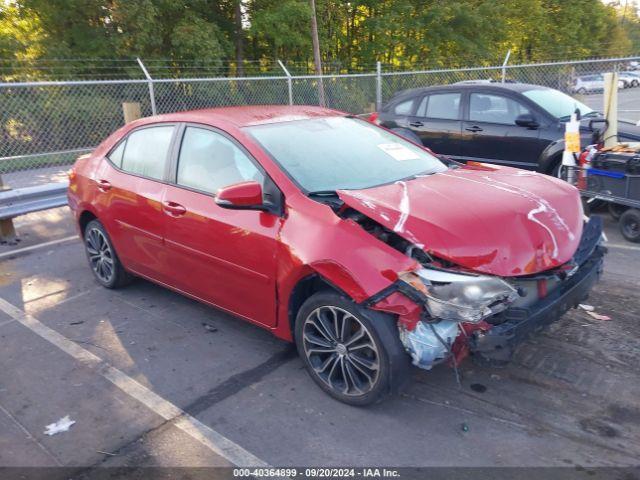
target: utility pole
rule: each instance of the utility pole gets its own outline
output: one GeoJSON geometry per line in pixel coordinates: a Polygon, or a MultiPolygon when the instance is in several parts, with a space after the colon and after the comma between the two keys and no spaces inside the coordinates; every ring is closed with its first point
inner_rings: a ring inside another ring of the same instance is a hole
{"type": "Polygon", "coordinates": [[[319,40],[316,11],[315,0],[310,0],[311,12],[311,28],[314,59],[316,74],[319,78],[318,87],[319,102],[320,106],[326,106],[322,75],[322,66],[321,61],[319,40]]]}
{"type": "Polygon", "coordinates": [[[236,71],[235,75],[239,77],[244,76],[244,35],[242,19],[243,15],[242,8],[242,0],[235,0],[234,13],[234,22],[235,26],[234,37],[235,49],[236,71]]]}

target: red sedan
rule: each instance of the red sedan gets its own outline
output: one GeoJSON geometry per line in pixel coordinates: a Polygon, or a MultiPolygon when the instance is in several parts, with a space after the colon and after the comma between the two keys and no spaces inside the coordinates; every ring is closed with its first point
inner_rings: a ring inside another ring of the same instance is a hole
{"type": "Polygon", "coordinates": [[[584,218],[577,189],[557,179],[517,169],[480,164],[462,165],[443,158],[384,129],[338,111],[315,107],[256,106],[212,109],[149,117],[126,125],[106,139],[92,154],[78,160],[70,174],[69,201],[85,244],[88,261],[98,282],[109,289],[124,286],[133,276],[142,277],[248,320],[295,344],[314,382],[332,396],[350,404],[365,405],[399,389],[410,374],[410,363],[427,370],[444,361],[456,366],[468,353],[490,360],[507,360],[517,344],[530,333],[555,320],[586,297],[603,269],[600,220],[584,218]]]}

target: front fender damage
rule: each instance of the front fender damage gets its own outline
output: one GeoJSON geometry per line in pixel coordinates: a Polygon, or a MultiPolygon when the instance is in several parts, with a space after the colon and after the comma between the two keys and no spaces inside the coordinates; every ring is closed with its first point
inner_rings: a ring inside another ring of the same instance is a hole
{"type": "Polygon", "coordinates": [[[412,359],[413,364],[423,369],[429,370],[435,365],[448,361],[454,366],[458,364],[470,354],[468,339],[474,331],[486,331],[490,329],[491,325],[484,321],[477,323],[461,323],[454,321],[440,320],[431,318],[425,307],[427,300],[426,296],[421,289],[421,285],[408,283],[398,278],[393,284],[361,303],[372,309],[397,315],[400,339],[412,359]]]}

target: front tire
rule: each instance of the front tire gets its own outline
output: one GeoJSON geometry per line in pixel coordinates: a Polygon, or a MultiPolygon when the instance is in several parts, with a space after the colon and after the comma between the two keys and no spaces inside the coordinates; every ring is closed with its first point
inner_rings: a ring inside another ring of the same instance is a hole
{"type": "Polygon", "coordinates": [[[363,308],[345,297],[332,292],[327,291],[314,294],[303,304],[298,313],[295,328],[295,338],[298,352],[308,372],[317,385],[332,397],[346,404],[364,406],[377,402],[390,393],[397,391],[403,386],[410,374],[410,360],[400,342],[396,320],[392,316],[363,308]]]}
{"type": "Polygon", "coordinates": [[[629,207],[611,202],[608,202],[608,206],[607,206],[610,216],[615,220],[619,220],[623,214],[629,207]]]}
{"type": "Polygon", "coordinates": [[[112,289],[119,288],[124,286],[131,282],[132,277],[124,268],[117,255],[110,238],[104,226],[97,220],[93,220],[87,224],[84,233],[84,240],[85,250],[89,264],[96,280],[104,287],[112,289]]]}

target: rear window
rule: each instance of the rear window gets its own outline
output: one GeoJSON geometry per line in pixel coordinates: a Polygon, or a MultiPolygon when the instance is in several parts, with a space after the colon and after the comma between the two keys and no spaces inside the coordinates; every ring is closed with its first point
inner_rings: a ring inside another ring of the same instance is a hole
{"type": "Polygon", "coordinates": [[[400,115],[410,115],[412,112],[414,100],[410,99],[403,102],[398,103],[393,109],[393,113],[400,115]]]}
{"type": "Polygon", "coordinates": [[[127,138],[123,156],[122,157],[121,168],[128,172],[159,180],[163,178],[174,128],[173,126],[159,126],[146,128],[132,132],[127,138]]]}
{"type": "Polygon", "coordinates": [[[122,166],[122,159],[125,147],[126,141],[122,141],[108,156],[109,160],[117,166],[120,167],[122,166]]]}

